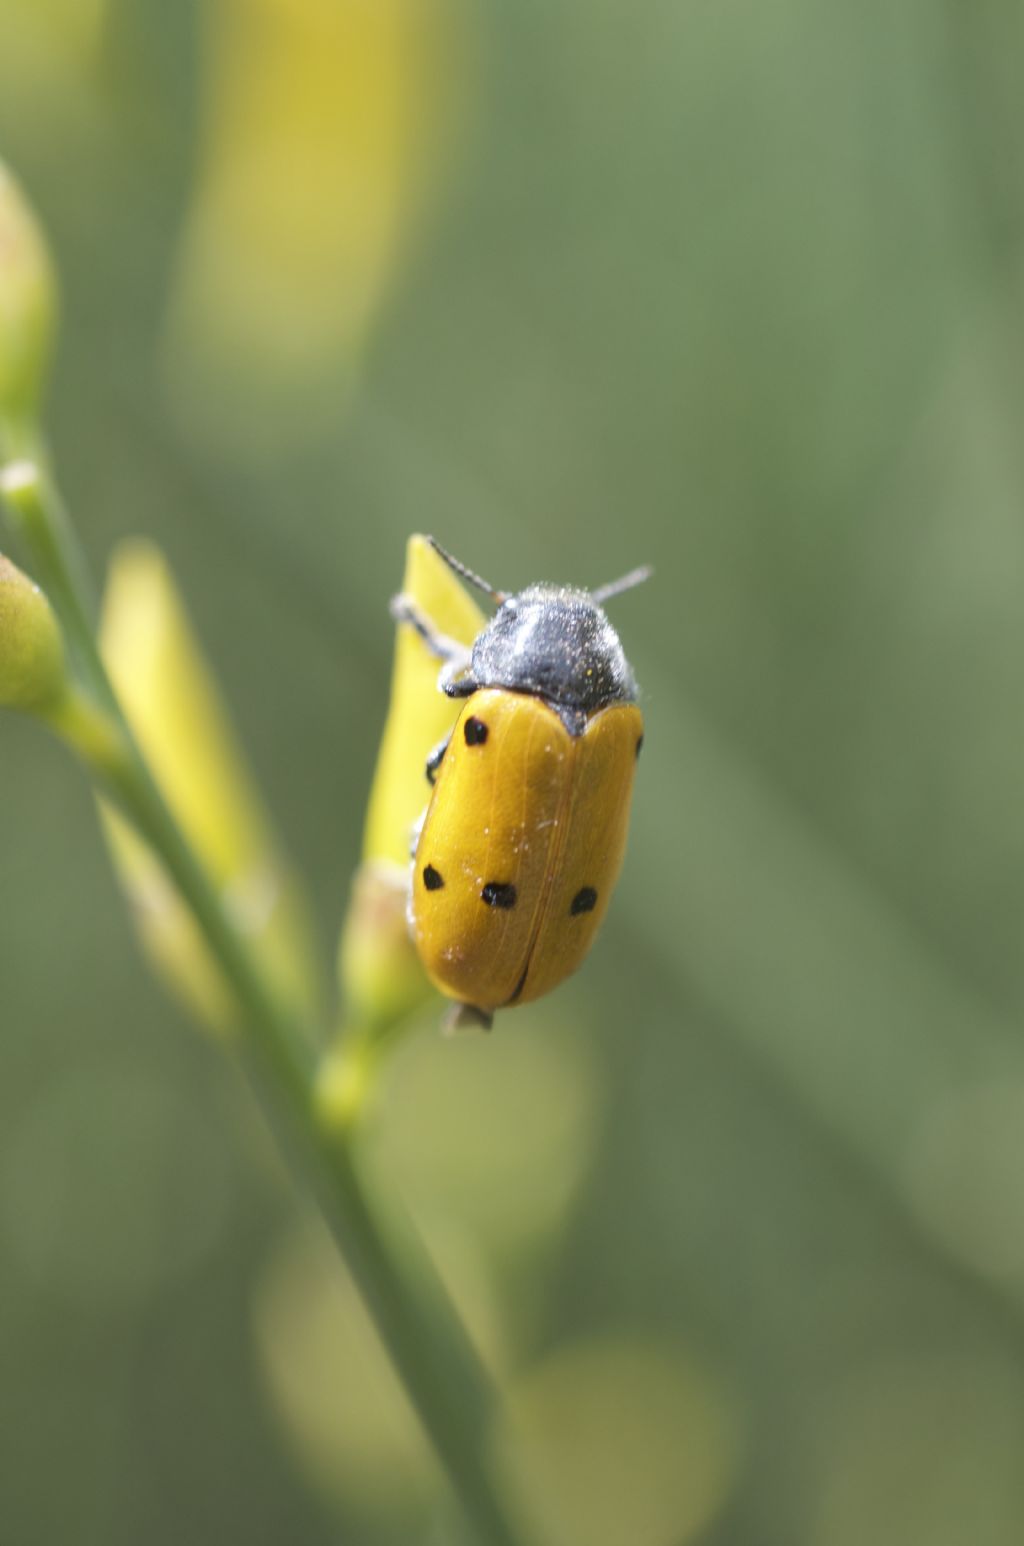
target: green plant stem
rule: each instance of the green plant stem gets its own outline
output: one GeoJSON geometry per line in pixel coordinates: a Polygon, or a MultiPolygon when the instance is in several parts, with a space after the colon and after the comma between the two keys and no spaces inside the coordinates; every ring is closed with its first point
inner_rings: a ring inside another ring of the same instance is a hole
{"type": "Polygon", "coordinates": [[[100,662],[92,625],[95,605],[86,562],[55,482],[49,472],[47,453],[38,436],[25,426],[8,427],[7,437],[0,447],[6,460],[0,469],[5,502],[15,527],[34,565],[35,577],[46,592],[64,626],[66,639],[83,677],[98,700],[111,710],[117,707],[100,662]]]}
{"type": "Polygon", "coordinates": [[[481,1542],[489,1546],[522,1546],[525,1539],[514,1519],[486,1439],[489,1420],[497,1407],[497,1395],[429,1258],[410,1223],[385,1209],[362,1170],[355,1132],[330,1130],[319,1115],[317,1080],[319,1060],[315,1036],[275,994],[167,806],[125,720],[96,645],[76,542],[53,482],[34,455],[1,472],[3,496],[43,586],[59,616],[84,684],[72,696],[77,723],[90,718],[82,706],[91,704],[91,734],[81,748],[99,782],[162,861],[234,991],[243,1014],[242,1059],[258,1097],[295,1168],[314,1192],[409,1396],[481,1542]]]}

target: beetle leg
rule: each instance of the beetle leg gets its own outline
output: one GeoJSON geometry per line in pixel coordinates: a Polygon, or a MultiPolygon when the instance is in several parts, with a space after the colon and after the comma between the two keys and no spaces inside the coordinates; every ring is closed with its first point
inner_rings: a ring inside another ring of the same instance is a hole
{"type": "Polygon", "coordinates": [[[438,689],[451,697],[469,696],[477,687],[468,675],[471,655],[470,648],[438,631],[430,620],[409,596],[400,594],[392,598],[389,609],[396,621],[406,623],[414,629],[433,655],[444,663],[439,674],[438,689]]]}
{"type": "Polygon", "coordinates": [[[474,1005],[456,1002],[452,1004],[442,1020],[442,1030],[447,1036],[467,1031],[490,1031],[493,1025],[493,1014],[474,1005]]]}
{"type": "Polygon", "coordinates": [[[448,696],[454,698],[470,697],[477,689],[479,685],[469,670],[469,654],[467,650],[462,659],[449,661],[442,667],[438,680],[439,690],[448,696]]]}
{"type": "Polygon", "coordinates": [[[426,778],[431,785],[435,784],[436,776],[448,747],[451,737],[450,732],[431,751],[426,761],[426,778]]]}
{"type": "Polygon", "coordinates": [[[393,596],[390,605],[391,616],[397,621],[411,625],[434,656],[448,664],[457,664],[461,667],[468,663],[469,651],[464,645],[439,632],[429,618],[423,613],[412,599],[404,594],[393,596]]]}

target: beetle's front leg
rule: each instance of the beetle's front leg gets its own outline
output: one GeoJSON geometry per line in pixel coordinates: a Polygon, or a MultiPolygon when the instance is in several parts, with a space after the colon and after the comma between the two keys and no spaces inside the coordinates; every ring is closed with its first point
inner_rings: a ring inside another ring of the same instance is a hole
{"type": "Polygon", "coordinates": [[[470,654],[468,650],[463,659],[450,661],[443,665],[439,674],[438,685],[440,691],[452,698],[463,698],[471,696],[477,689],[479,685],[470,670],[470,654]]]}
{"type": "Polygon", "coordinates": [[[447,664],[463,667],[468,663],[470,652],[463,644],[441,633],[410,596],[399,594],[390,599],[390,612],[395,621],[410,624],[434,656],[447,664]]]}
{"type": "Polygon", "coordinates": [[[469,675],[471,648],[441,633],[410,597],[403,593],[392,598],[390,605],[391,614],[396,621],[406,623],[413,628],[433,655],[443,663],[438,682],[439,690],[450,696],[465,696],[475,689],[475,684],[469,685],[471,679],[469,675]]]}

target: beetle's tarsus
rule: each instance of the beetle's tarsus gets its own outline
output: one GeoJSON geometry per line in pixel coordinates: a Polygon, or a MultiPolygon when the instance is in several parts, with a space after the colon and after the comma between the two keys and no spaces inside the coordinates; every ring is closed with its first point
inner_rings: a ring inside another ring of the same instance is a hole
{"type": "Polygon", "coordinates": [[[403,592],[392,597],[389,608],[391,615],[396,622],[410,624],[436,658],[447,663],[463,665],[469,656],[465,646],[440,632],[429,618],[422,612],[413,599],[403,592]]]}
{"type": "Polygon", "coordinates": [[[469,1031],[491,1031],[493,1024],[493,1014],[474,1005],[460,1002],[452,1004],[442,1021],[442,1030],[447,1036],[469,1031]]]}
{"type": "Polygon", "coordinates": [[[470,673],[468,656],[464,656],[461,660],[453,660],[443,666],[438,679],[439,691],[452,698],[463,698],[471,696],[480,685],[470,673]]]}
{"type": "Polygon", "coordinates": [[[429,784],[433,787],[438,772],[451,739],[450,733],[433,748],[426,760],[426,777],[429,784]]]}

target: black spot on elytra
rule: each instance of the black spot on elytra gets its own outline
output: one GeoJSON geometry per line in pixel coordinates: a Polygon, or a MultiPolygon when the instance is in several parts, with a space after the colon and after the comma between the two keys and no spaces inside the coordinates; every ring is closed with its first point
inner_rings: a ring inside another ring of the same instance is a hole
{"type": "Polygon", "coordinates": [[[465,743],[471,746],[484,744],[488,736],[488,726],[476,717],[471,716],[465,721],[464,730],[465,743]]]}
{"type": "Polygon", "coordinates": [[[597,892],[593,887],[584,886],[573,897],[570,909],[571,916],[589,912],[595,907],[597,899],[597,892]]]}
{"type": "Polygon", "coordinates": [[[481,892],[481,899],[486,905],[503,909],[509,909],[515,906],[517,899],[517,891],[515,885],[510,883],[488,882],[484,886],[481,892]]]}
{"type": "Polygon", "coordinates": [[[427,864],[423,871],[423,879],[425,887],[428,891],[432,891],[442,888],[445,883],[443,877],[433,865],[427,864]]]}
{"type": "Polygon", "coordinates": [[[638,759],[644,743],[644,736],[642,733],[638,738],[636,743],[635,754],[638,759]]]}

